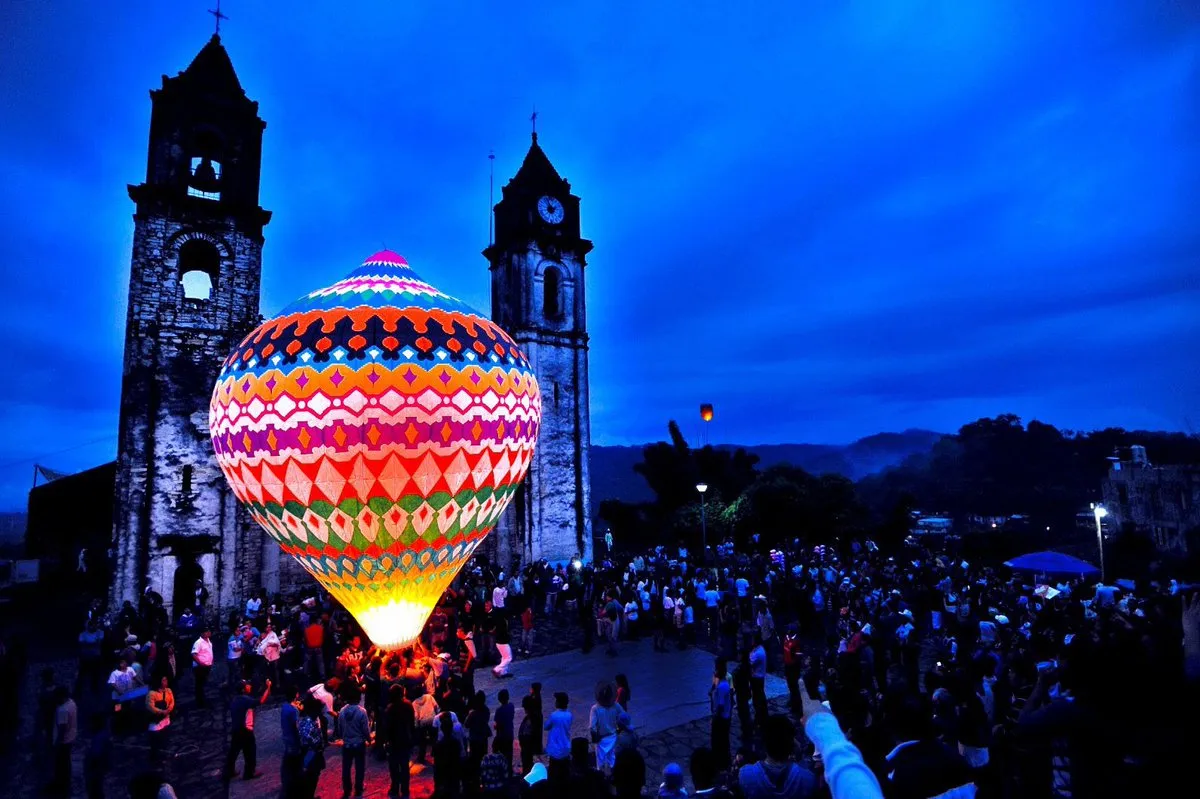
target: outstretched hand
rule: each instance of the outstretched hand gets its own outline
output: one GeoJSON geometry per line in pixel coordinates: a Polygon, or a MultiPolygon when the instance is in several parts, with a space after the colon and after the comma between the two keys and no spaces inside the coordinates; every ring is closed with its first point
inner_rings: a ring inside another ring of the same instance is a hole
{"type": "Polygon", "coordinates": [[[812,698],[807,689],[802,689],[800,692],[802,717],[802,723],[806,724],[812,717],[821,713],[828,713],[832,711],[818,698],[812,698]]]}
{"type": "Polygon", "coordinates": [[[1192,593],[1183,597],[1182,625],[1185,642],[1200,642],[1200,593],[1192,593]]]}

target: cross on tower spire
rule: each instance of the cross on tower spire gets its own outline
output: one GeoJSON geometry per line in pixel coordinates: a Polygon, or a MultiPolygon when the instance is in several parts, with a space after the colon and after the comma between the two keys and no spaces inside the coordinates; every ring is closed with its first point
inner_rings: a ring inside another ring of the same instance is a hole
{"type": "Polygon", "coordinates": [[[216,0],[216,9],[207,11],[215,17],[215,34],[219,36],[221,20],[223,19],[228,20],[229,18],[221,12],[221,5],[220,0],[216,0]]]}
{"type": "Polygon", "coordinates": [[[533,138],[536,142],[537,137],[536,124],[538,113],[535,106],[532,113],[530,118],[533,138]]]}

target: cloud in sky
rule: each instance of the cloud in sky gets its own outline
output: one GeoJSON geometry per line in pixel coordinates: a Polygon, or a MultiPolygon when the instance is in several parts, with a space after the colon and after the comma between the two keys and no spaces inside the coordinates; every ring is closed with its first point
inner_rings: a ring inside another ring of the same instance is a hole
{"type": "MultiPolygon", "coordinates": [[[[597,243],[588,268],[594,440],[604,444],[659,439],[669,418],[690,419],[702,400],[717,404],[714,438],[729,441],[845,441],[881,430],[920,426],[949,431],[976,417],[1010,411],[1075,429],[1107,425],[1184,428],[1200,399],[1200,372],[1192,367],[1200,337],[1200,234],[1193,218],[1200,174],[1200,17],[1192,5],[1168,1],[1023,4],[980,2],[762,3],[745,10],[718,2],[535,7],[519,3],[349,4],[335,9],[278,3],[232,4],[222,35],[243,84],[266,120],[262,204],[276,213],[266,232],[262,310],[269,314],[315,286],[330,283],[383,244],[404,253],[427,279],[479,308],[489,308],[486,264],[488,151],[494,149],[499,184],[514,172],[528,145],[528,114],[536,104],[543,147],[583,200],[584,232],[597,243]]],[[[35,457],[62,469],[90,467],[114,454],[133,210],[124,188],[144,177],[150,89],[188,64],[212,30],[201,6],[143,1],[114,6],[67,0],[53,4],[9,3],[0,8],[0,239],[7,297],[0,333],[8,344],[6,389],[0,400],[6,444],[0,456],[0,508],[21,506],[35,457]]]]}

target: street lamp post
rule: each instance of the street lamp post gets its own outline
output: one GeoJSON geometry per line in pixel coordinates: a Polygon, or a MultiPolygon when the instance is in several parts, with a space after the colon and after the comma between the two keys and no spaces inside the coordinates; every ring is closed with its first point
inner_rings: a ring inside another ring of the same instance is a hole
{"type": "Polygon", "coordinates": [[[708,484],[700,482],[696,485],[696,489],[700,495],[702,531],[702,545],[701,556],[707,563],[706,529],[705,494],[708,488],[708,484]]]}
{"type": "Polygon", "coordinates": [[[1102,520],[1107,515],[1107,511],[1102,504],[1092,503],[1092,507],[1096,523],[1097,537],[1099,551],[1101,578],[1102,583],[1105,578],[1104,553],[1104,546],[1102,520]]]}

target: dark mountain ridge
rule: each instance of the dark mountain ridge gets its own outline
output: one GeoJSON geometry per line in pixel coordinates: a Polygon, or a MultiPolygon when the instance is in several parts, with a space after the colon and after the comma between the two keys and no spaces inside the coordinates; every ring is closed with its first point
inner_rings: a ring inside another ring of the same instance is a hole
{"type": "MultiPolygon", "coordinates": [[[[863,477],[900,464],[912,455],[927,453],[944,434],[928,430],[913,429],[897,433],[887,432],[875,434],[844,445],[808,444],[719,445],[718,449],[735,450],[740,447],[760,458],[760,469],[783,463],[797,466],[813,474],[837,473],[856,481],[863,477]]],[[[594,512],[603,500],[614,499],[632,503],[653,501],[654,496],[643,478],[634,471],[633,466],[642,460],[643,446],[592,446],[590,462],[592,507],[594,512]]]]}

